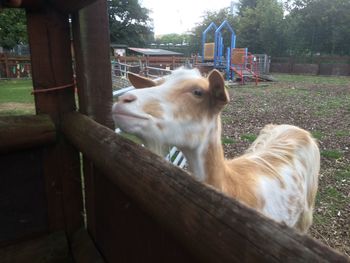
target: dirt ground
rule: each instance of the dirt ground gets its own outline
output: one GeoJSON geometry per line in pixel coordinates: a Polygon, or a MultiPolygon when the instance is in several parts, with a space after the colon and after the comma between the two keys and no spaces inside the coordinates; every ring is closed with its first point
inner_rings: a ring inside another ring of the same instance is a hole
{"type": "Polygon", "coordinates": [[[289,124],[296,125],[310,131],[319,142],[321,153],[321,168],[319,182],[319,188],[314,216],[314,222],[310,232],[313,237],[345,254],[350,256],[350,120],[350,80],[346,83],[340,84],[324,83],[316,84],[304,82],[278,82],[257,86],[235,86],[229,90],[231,101],[222,114],[223,132],[223,141],[226,158],[230,158],[242,154],[256,137],[261,129],[267,124],[271,123],[278,124],[289,124]]]}
{"type": "Polygon", "coordinates": [[[33,103],[23,103],[13,102],[10,102],[6,103],[0,103],[0,116],[7,115],[17,115],[30,114],[34,114],[35,112],[35,107],[33,103]]]}

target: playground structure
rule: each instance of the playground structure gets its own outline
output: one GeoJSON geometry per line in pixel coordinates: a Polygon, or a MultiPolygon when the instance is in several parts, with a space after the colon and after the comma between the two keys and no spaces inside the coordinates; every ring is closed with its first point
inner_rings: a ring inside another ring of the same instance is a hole
{"type": "Polygon", "coordinates": [[[260,77],[259,74],[259,61],[256,56],[249,53],[247,48],[236,48],[236,35],[233,29],[225,19],[219,27],[212,21],[202,34],[202,64],[198,67],[207,67],[211,69],[214,68],[225,72],[226,78],[228,80],[235,80],[235,73],[243,85],[246,80],[254,80],[257,84],[260,77]],[[226,28],[229,31],[230,35],[229,47],[226,47],[226,54],[224,57],[225,48],[223,34],[222,30],[226,28]],[[206,42],[208,32],[214,29],[214,42],[206,42]]]}
{"type": "Polygon", "coordinates": [[[251,54],[248,50],[247,48],[237,48],[233,49],[232,54],[230,60],[230,67],[231,71],[236,73],[238,77],[238,78],[241,82],[241,84],[243,84],[248,80],[255,80],[255,83],[258,84],[259,77],[259,69],[258,62],[256,56],[251,54]]]}
{"type": "Polygon", "coordinates": [[[206,262],[306,262],[348,262],[347,258],[311,238],[270,220],[239,203],[196,181],[185,172],[139,146],[114,133],[108,105],[112,105],[112,86],[109,50],[107,3],[101,0],[50,1],[2,0],[3,7],[19,7],[26,8],[30,48],[36,115],[0,117],[0,165],[1,169],[0,228],[0,258],[3,263],[18,262],[206,262]],[[72,68],[71,35],[75,54],[75,73],[72,68]],[[75,74],[79,107],[77,111],[74,76],[75,74]],[[72,18],[72,29],[68,19],[72,18]]]}
{"type": "Polygon", "coordinates": [[[230,74],[231,74],[230,65],[231,63],[225,59],[223,55],[225,51],[224,40],[222,35],[222,31],[225,27],[229,30],[230,34],[230,46],[226,50],[226,58],[231,58],[231,50],[235,48],[236,37],[235,33],[229,23],[225,20],[218,28],[215,23],[211,22],[209,26],[203,31],[202,36],[202,62],[204,63],[209,61],[213,64],[213,68],[221,70],[225,70],[227,79],[231,79],[230,74]],[[209,43],[205,43],[207,34],[207,33],[214,28],[214,42],[209,43]]]}

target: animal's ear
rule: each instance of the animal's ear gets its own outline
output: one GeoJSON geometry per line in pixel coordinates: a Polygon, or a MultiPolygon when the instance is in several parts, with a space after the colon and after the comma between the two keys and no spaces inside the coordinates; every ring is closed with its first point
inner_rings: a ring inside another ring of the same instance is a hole
{"type": "Polygon", "coordinates": [[[156,81],[153,80],[133,73],[128,73],[128,78],[131,83],[134,87],[138,89],[143,88],[153,87],[159,85],[156,81]]]}
{"type": "Polygon", "coordinates": [[[212,97],[216,103],[223,105],[227,104],[229,101],[229,96],[225,88],[225,84],[224,79],[222,75],[218,70],[215,69],[210,72],[208,76],[209,84],[209,89],[212,97]]]}

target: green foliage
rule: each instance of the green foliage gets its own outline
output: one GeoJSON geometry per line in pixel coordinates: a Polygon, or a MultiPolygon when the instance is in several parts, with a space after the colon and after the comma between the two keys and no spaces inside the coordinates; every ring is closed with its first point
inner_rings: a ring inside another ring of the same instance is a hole
{"type": "Polygon", "coordinates": [[[324,0],[314,0],[302,1],[295,1],[295,6],[291,10],[290,14],[286,18],[286,22],[289,34],[288,40],[290,43],[289,52],[292,54],[308,54],[312,55],[316,53],[331,54],[349,55],[350,51],[347,44],[350,42],[350,28],[346,25],[350,25],[350,18],[349,14],[350,6],[350,1],[346,0],[336,0],[332,1],[324,0]]]}
{"type": "Polygon", "coordinates": [[[323,134],[321,131],[316,131],[318,130],[314,131],[313,130],[312,135],[313,137],[318,140],[321,140],[324,135],[323,134]]]}
{"type": "Polygon", "coordinates": [[[270,55],[276,55],[282,53],[285,48],[283,36],[284,36],[284,29],[283,6],[276,0],[259,0],[255,8],[246,7],[242,12],[242,15],[239,17],[239,21],[237,29],[237,45],[240,47],[247,47],[255,53],[266,53],[270,55]]]}
{"type": "MultiPolygon", "coordinates": [[[[219,26],[224,20],[227,20],[234,30],[237,36],[236,47],[248,47],[251,52],[258,53],[267,53],[270,55],[280,54],[285,49],[283,35],[284,37],[283,6],[276,0],[262,0],[258,1],[254,0],[241,0],[239,6],[239,12],[237,16],[233,16],[229,14],[227,9],[222,9],[217,12],[208,12],[203,15],[203,20],[193,31],[193,49],[198,52],[202,51],[201,42],[202,33],[209,25],[212,22],[219,26]]],[[[223,35],[226,47],[229,46],[230,37],[228,32],[224,31],[223,35]]],[[[214,33],[209,31],[206,42],[214,42],[214,33]]]]}
{"type": "MultiPolygon", "coordinates": [[[[346,168],[341,170],[336,171],[335,176],[336,180],[340,181],[345,180],[350,180],[350,167],[347,167],[347,170],[346,168]]],[[[349,197],[350,199],[350,196],[349,197]]]]}
{"type": "Polygon", "coordinates": [[[146,43],[150,43],[153,39],[153,30],[152,21],[149,16],[149,10],[145,8],[141,7],[138,0],[108,0],[109,12],[110,38],[112,43],[125,44],[129,46],[138,47],[144,47],[146,43]]]}
{"type": "Polygon", "coordinates": [[[245,140],[249,142],[254,142],[256,140],[257,136],[258,135],[252,134],[243,134],[241,137],[241,139],[245,140]]]}
{"type": "Polygon", "coordinates": [[[222,139],[222,144],[233,144],[237,142],[235,140],[228,137],[222,137],[221,141],[222,139]]]}
{"type": "Polygon", "coordinates": [[[350,130],[337,130],[339,131],[335,131],[335,135],[338,137],[345,137],[350,136],[350,130]]]}
{"type": "Polygon", "coordinates": [[[24,10],[20,9],[3,9],[0,13],[0,46],[5,47],[3,48],[10,49],[16,46],[14,45],[27,43],[26,19],[24,10]]]}
{"type": "Polygon", "coordinates": [[[174,33],[170,34],[167,34],[163,35],[155,41],[158,44],[170,44],[170,43],[174,45],[178,44],[189,43],[190,39],[190,36],[186,34],[179,34],[174,33]]]}
{"type": "MultiPolygon", "coordinates": [[[[350,42],[350,15],[349,17],[350,4],[349,0],[260,0],[240,0],[238,14],[233,17],[228,14],[227,7],[217,12],[208,12],[203,15],[203,20],[193,30],[193,44],[192,48],[198,52],[202,50],[201,43],[201,35],[204,30],[212,21],[218,25],[226,19],[235,30],[237,37],[236,47],[247,47],[252,53],[266,53],[273,56],[297,55],[333,54],[346,55],[350,55],[350,49],[347,47],[350,42]]],[[[213,41],[210,34],[207,42],[213,41]]],[[[228,39],[224,35],[224,39],[228,39]]]]}
{"type": "Polygon", "coordinates": [[[239,11],[241,16],[243,14],[241,13],[247,9],[256,8],[257,4],[258,1],[256,0],[240,0],[239,3],[239,11]]]}
{"type": "Polygon", "coordinates": [[[191,40],[192,42],[191,36],[188,34],[179,34],[174,33],[170,34],[166,34],[161,36],[154,41],[154,42],[157,46],[155,47],[160,48],[164,47],[163,46],[163,45],[169,50],[182,53],[186,56],[190,56],[192,49],[191,51],[189,47],[191,44],[191,40]]]}
{"type": "Polygon", "coordinates": [[[343,153],[338,150],[325,150],[321,151],[321,156],[322,156],[329,159],[341,159],[339,158],[343,157],[343,153]]]}

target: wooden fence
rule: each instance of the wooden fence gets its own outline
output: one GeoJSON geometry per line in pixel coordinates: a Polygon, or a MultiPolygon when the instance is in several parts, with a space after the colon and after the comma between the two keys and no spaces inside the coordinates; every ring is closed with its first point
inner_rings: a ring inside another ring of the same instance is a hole
{"type": "Polygon", "coordinates": [[[273,58],[271,60],[271,64],[270,71],[273,73],[283,73],[300,74],[323,75],[335,75],[350,76],[350,57],[345,56],[343,57],[315,57],[311,58],[309,57],[295,58],[291,57],[273,58]]]}
{"type": "Polygon", "coordinates": [[[7,4],[26,8],[34,87],[34,91],[37,116],[16,116],[0,117],[0,179],[0,257],[3,262],[164,262],[349,262],[348,258],[307,236],[298,234],[294,230],[270,220],[242,204],[195,180],[187,173],[141,147],[114,133],[109,106],[112,100],[108,32],[107,2],[103,0],[49,1],[14,1],[8,0],[7,4]],[[76,106],[75,94],[72,83],[73,77],[71,50],[71,36],[73,36],[76,65],[76,84],[78,88],[79,111],[76,106]],[[71,26],[68,18],[72,19],[71,26]]]}
{"type": "Polygon", "coordinates": [[[4,53],[0,54],[0,79],[3,78],[30,78],[32,74],[31,73],[31,67],[30,58],[26,56],[16,56],[4,53]]]}

